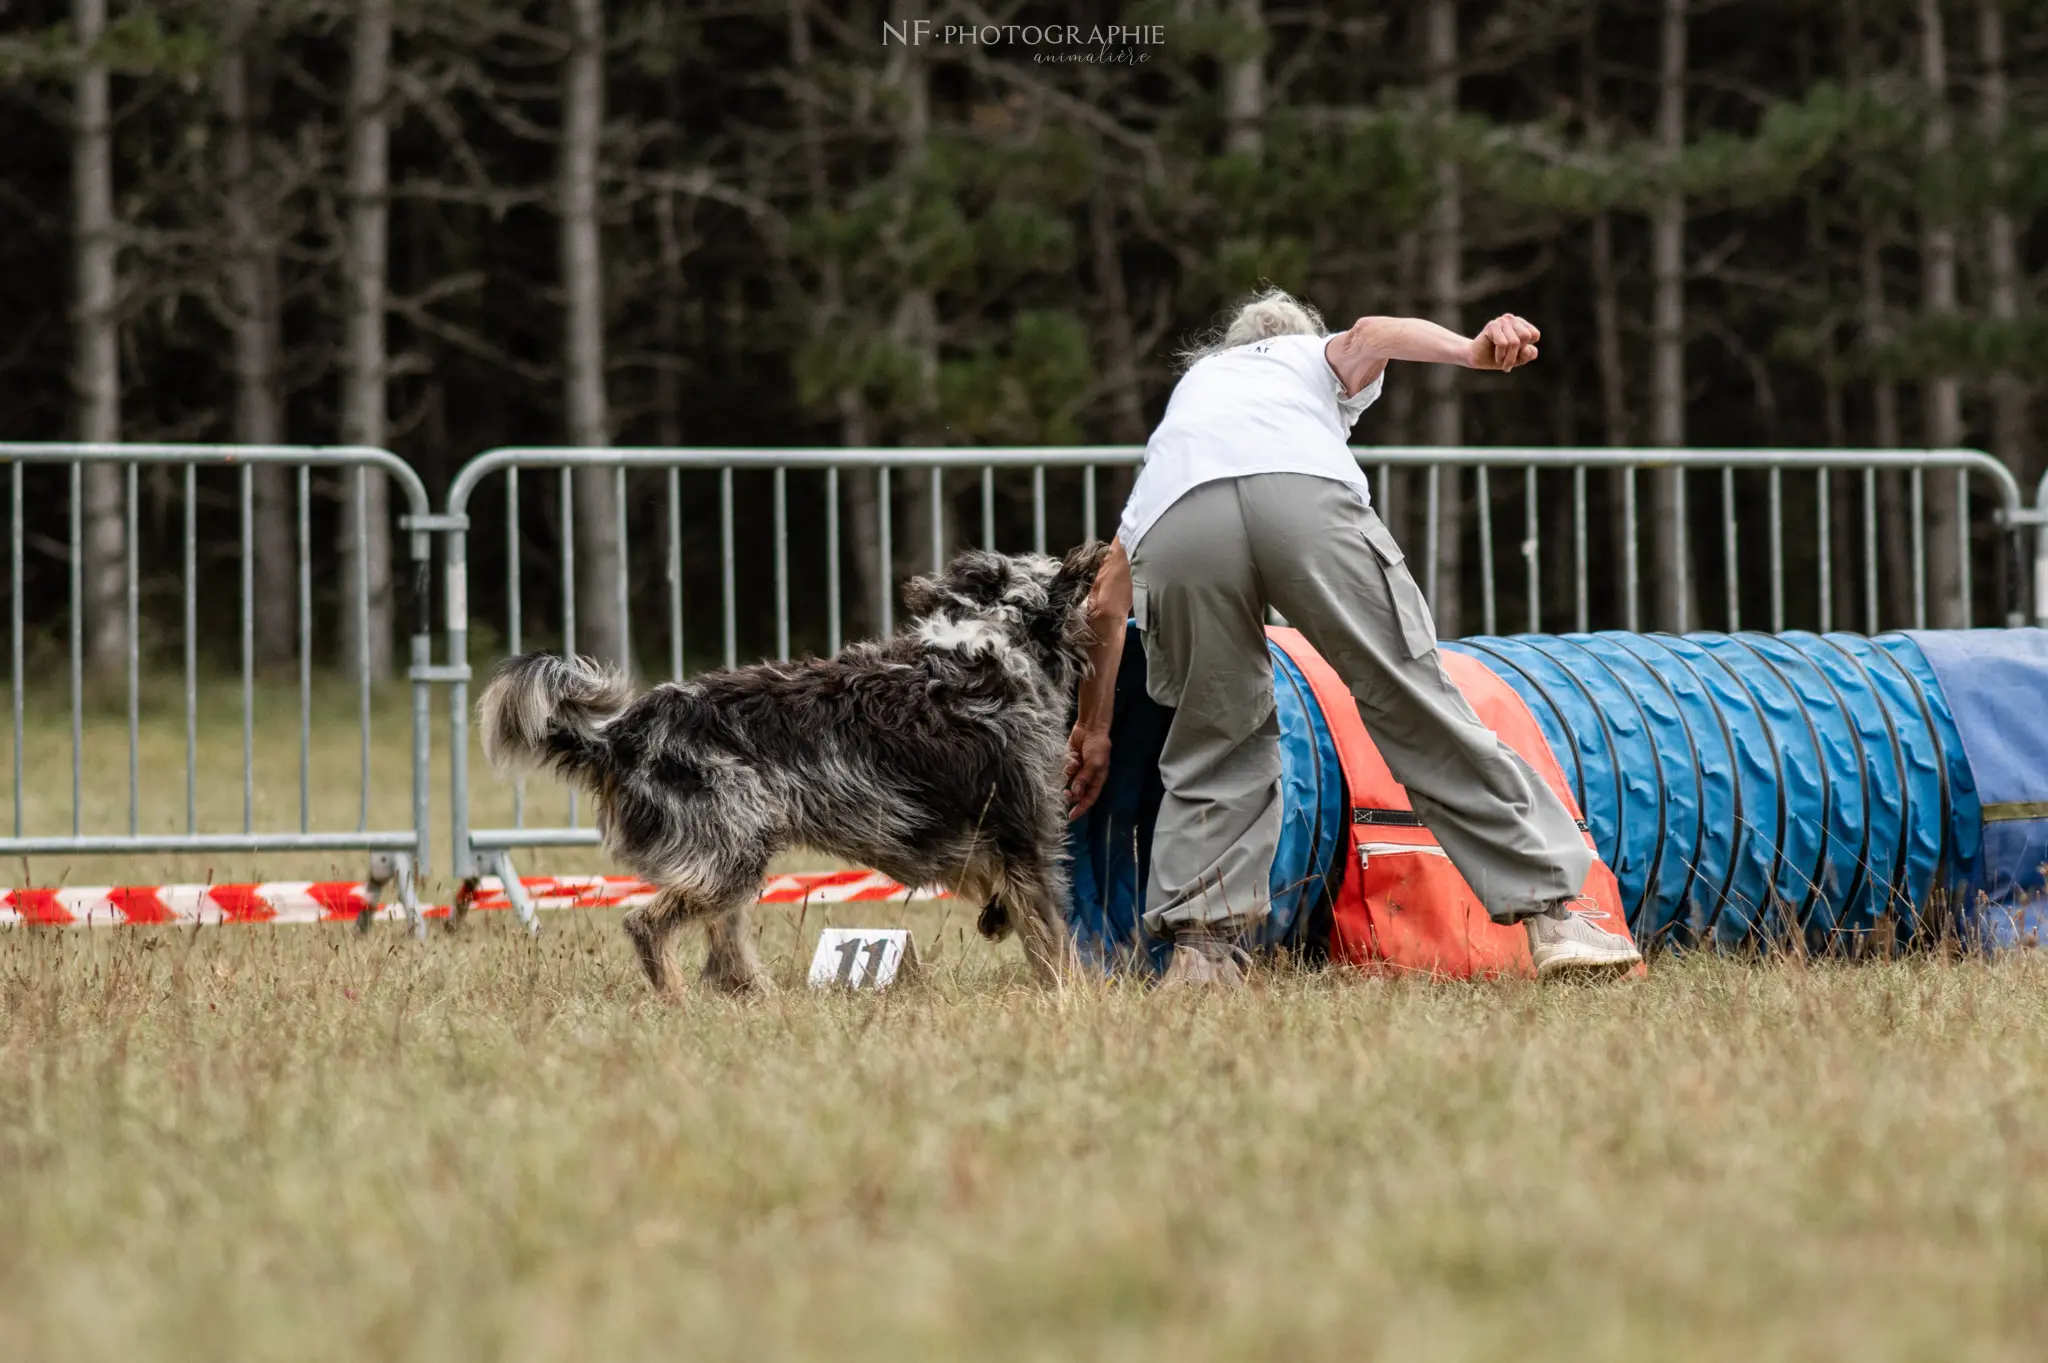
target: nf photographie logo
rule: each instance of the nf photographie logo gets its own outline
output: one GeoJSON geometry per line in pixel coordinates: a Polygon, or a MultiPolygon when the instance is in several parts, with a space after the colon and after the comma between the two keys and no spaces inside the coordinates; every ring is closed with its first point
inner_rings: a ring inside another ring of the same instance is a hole
{"type": "Polygon", "coordinates": [[[882,23],[883,46],[968,46],[990,49],[1009,47],[1028,51],[1035,62],[1077,62],[1137,65],[1150,59],[1146,49],[1165,43],[1165,25],[1143,25],[937,24],[924,18],[882,23]]]}

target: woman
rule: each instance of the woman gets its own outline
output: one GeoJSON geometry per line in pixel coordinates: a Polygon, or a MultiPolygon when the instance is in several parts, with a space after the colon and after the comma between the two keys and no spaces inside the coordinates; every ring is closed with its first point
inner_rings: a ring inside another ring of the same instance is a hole
{"type": "Polygon", "coordinates": [[[1175,712],[1159,762],[1165,792],[1154,833],[1145,924],[1175,944],[1165,984],[1235,984],[1243,978],[1237,939],[1263,916],[1282,819],[1278,733],[1263,620],[1270,605],[1300,631],[1349,685],[1376,745],[1432,833],[1497,922],[1523,922],[1538,973],[1630,967],[1640,958],[1626,937],[1606,930],[1582,890],[1592,857],[1570,812],[1528,765],[1484,726],[1439,665],[1434,622],[1393,538],[1371,507],[1368,486],[1346,441],[1357,416],[1379,396],[1389,361],[1452,364],[1507,373],[1538,358],[1538,329],[1512,314],[1497,318],[1471,339],[1424,320],[1370,317],[1328,336],[1315,310],[1274,289],[1244,304],[1214,343],[1195,351],[1153,436],[1090,605],[1096,644],[1067,758],[1068,799],[1076,818],[1096,801],[1108,768],[1109,726],[1125,618],[1134,617],[1145,642],[1148,693],[1175,712]]]}

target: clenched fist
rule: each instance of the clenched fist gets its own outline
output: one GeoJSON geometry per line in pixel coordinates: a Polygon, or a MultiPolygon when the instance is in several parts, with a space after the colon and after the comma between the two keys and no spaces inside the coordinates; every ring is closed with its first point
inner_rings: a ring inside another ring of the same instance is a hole
{"type": "Polygon", "coordinates": [[[1507,372],[1538,358],[1539,330],[1532,324],[1514,314],[1504,314],[1489,322],[1471,342],[1470,368],[1507,372]]]}

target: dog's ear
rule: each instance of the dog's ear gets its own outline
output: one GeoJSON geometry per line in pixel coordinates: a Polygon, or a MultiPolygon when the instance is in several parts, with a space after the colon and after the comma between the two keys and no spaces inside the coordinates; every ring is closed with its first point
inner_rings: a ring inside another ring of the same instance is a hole
{"type": "Polygon", "coordinates": [[[931,614],[947,597],[945,585],[938,579],[927,576],[920,576],[911,579],[903,589],[903,603],[908,614],[916,618],[931,614]]]}
{"type": "Polygon", "coordinates": [[[983,607],[995,606],[1002,602],[1014,579],[1014,569],[1007,556],[984,550],[965,550],[956,555],[945,578],[946,586],[955,598],[983,607]]]}
{"type": "Polygon", "coordinates": [[[1110,546],[1102,541],[1090,540],[1068,552],[1063,559],[1054,582],[1054,591],[1056,595],[1085,597],[1092,589],[1094,582],[1110,553],[1110,546]]]}

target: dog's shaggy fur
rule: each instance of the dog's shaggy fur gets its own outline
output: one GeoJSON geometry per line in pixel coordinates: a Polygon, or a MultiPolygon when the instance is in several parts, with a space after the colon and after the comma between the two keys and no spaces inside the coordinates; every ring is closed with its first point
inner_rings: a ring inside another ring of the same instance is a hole
{"type": "Polygon", "coordinates": [[[1106,550],[1092,543],[1064,559],[963,552],[943,578],[916,578],[906,591],[913,624],[887,642],[854,644],[832,658],[752,666],[658,686],[635,699],[625,677],[590,660],[531,654],[507,659],[477,706],[486,756],[500,772],[545,766],[594,793],[605,847],[622,864],[660,888],[655,902],[628,913],[624,925],[656,990],[672,993],[667,941],[682,924],[702,920],[712,939],[702,978],[735,993],[768,987],[747,918],[774,855],[799,846],[877,868],[907,886],[943,885],[986,906],[979,927],[994,939],[1016,927],[1031,965],[1049,982],[1069,965],[1062,772],[1072,689],[1086,668],[1086,601],[1106,550]]]}

